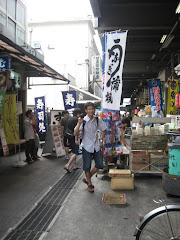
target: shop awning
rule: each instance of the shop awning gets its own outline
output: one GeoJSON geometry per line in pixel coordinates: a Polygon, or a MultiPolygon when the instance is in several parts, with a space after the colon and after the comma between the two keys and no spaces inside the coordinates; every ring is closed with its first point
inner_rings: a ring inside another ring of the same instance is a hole
{"type": "Polygon", "coordinates": [[[101,101],[101,98],[91,93],[84,90],[78,88],[72,85],[69,85],[69,91],[74,90],[76,90],[76,95],[77,103],[80,104],[84,104],[89,101],[91,102],[95,102],[93,103],[101,101]]]}
{"type": "Polygon", "coordinates": [[[43,62],[42,58],[43,58],[42,54],[41,54],[34,49],[29,46],[28,44],[24,43],[24,46],[20,46],[16,44],[8,38],[1,34],[0,35],[0,55],[7,55],[11,56],[12,60],[12,69],[15,68],[18,63],[22,64],[24,68],[25,77],[48,77],[66,82],[68,84],[70,81],[43,62]]]}

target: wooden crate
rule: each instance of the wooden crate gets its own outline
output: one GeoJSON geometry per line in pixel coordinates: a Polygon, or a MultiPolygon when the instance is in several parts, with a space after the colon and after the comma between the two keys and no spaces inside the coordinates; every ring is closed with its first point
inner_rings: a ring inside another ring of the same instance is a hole
{"type": "Polygon", "coordinates": [[[153,165],[150,165],[150,171],[158,171],[157,168],[161,171],[165,168],[168,167],[169,163],[168,154],[167,156],[164,152],[160,153],[162,152],[153,152],[155,153],[150,153],[150,163],[153,165]]]}
{"type": "Polygon", "coordinates": [[[148,153],[145,151],[132,151],[132,170],[138,170],[145,171],[149,171],[149,153],[148,153]]]}

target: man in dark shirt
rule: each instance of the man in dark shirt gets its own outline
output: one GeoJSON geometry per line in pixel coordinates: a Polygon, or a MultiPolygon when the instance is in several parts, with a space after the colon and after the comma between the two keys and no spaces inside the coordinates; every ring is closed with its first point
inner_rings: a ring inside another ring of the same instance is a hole
{"type": "Polygon", "coordinates": [[[66,110],[62,112],[61,125],[62,126],[64,127],[63,133],[63,137],[65,152],[66,153],[65,160],[69,160],[69,149],[68,140],[66,136],[65,135],[67,129],[69,117],[69,114],[67,110],[66,110]]]}
{"type": "Polygon", "coordinates": [[[78,108],[76,108],[73,113],[73,117],[69,118],[67,126],[67,129],[69,133],[73,133],[72,134],[73,135],[69,136],[68,141],[69,145],[72,150],[72,154],[68,162],[65,166],[64,169],[69,172],[70,172],[69,167],[72,162],[73,162],[73,170],[79,169],[79,168],[76,163],[76,157],[78,153],[79,148],[79,144],[77,136],[75,139],[74,133],[74,129],[76,126],[78,122],[78,118],[79,118],[81,114],[81,110],[78,108]]]}

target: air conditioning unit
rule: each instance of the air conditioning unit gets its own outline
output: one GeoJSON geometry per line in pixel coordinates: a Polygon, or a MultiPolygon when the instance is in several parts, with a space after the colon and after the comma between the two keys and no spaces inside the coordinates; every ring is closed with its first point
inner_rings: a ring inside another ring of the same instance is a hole
{"type": "Polygon", "coordinates": [[[39,43],[34,43],[34,49],[41,49],[41,44],[39,43]]]}

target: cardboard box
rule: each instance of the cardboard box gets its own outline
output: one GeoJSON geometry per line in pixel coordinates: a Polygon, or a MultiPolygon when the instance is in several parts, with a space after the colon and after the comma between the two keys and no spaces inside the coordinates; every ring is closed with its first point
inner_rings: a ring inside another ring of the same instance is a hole
{"type": "Polygon", "coordinates": [[[149,162],[150,162],[149,158],[149,154],[145,151],[132,151],[132,170],[148,171],[149,171],[149,162]]]}
{"type": "Polygon", "coordinates": [[[168,167],[169,163],[168,155],[164,155],[166,154],[163,152],[162,153],[158,152],[153,152],[155,153],[150,153],[150,163],[152,163],[152,165],[150,167],[150,171],[158,171],[157,168],[161,171],[165,168],[168,167]]]}
{"type": "Polygon", "coordinates": [[[120,169],[110,169],[109,172],[109,176],[113,178],[130,177],[131,177],[131,171],[130,170],[120,169]]]}
{"type": "Polygon", "coordinates": [[[114,177],[116,178],[112,177],[111,180],[111,189],[114,190],[134,190],[134,177],[130,176],[131,177],[120,177],[118,178],[114,177]]]}

